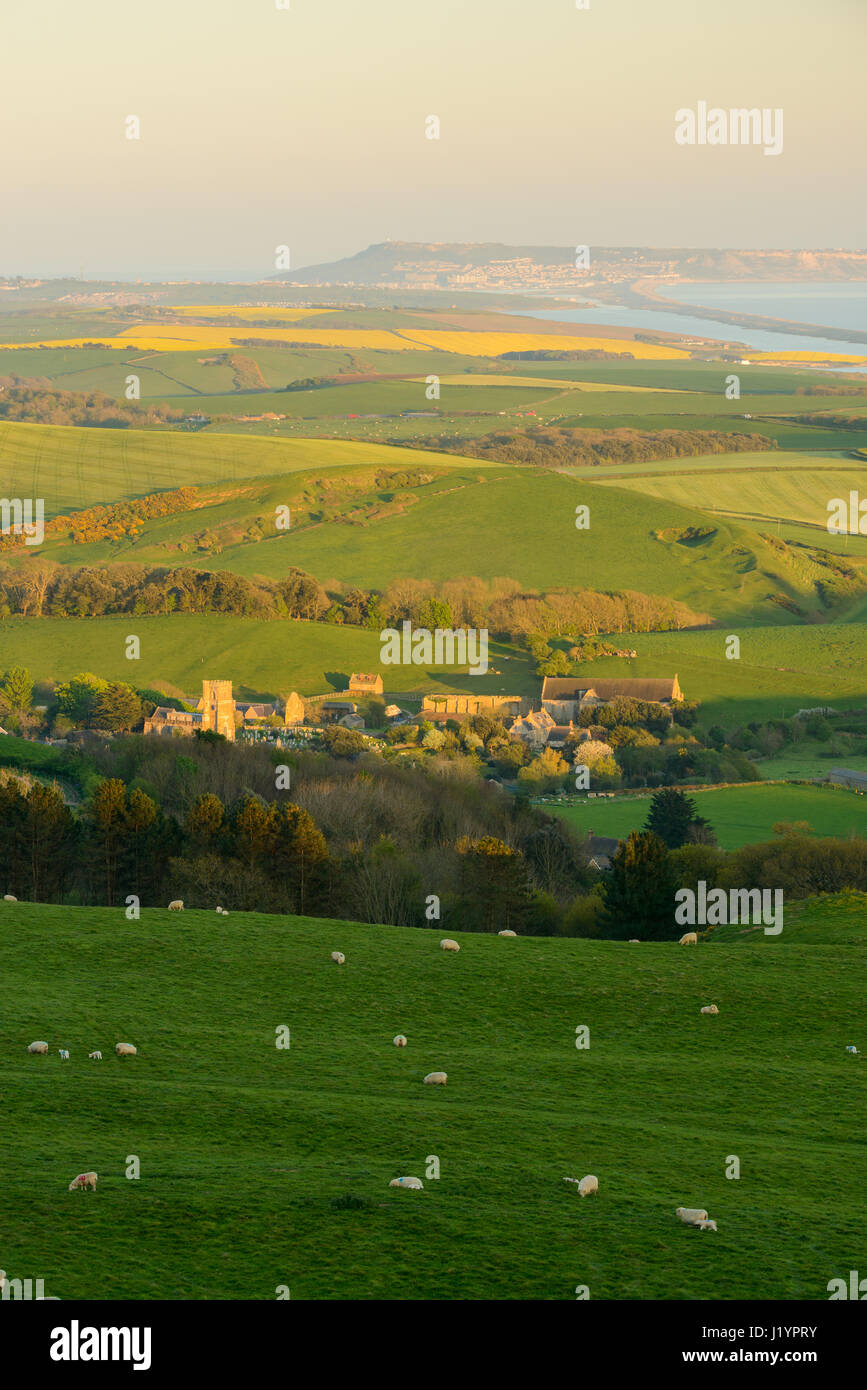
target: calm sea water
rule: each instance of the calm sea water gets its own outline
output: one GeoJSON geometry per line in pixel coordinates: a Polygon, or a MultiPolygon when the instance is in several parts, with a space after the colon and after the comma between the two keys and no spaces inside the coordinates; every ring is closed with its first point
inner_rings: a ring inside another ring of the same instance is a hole
{"type": "MultiPolygon", "coordinates": [[[[867,281],[845,283],[710,283],[682,284],[660,287],[660,294],[683,303],[693,303],[711,311],[715,308],[846,329],[867,330],[867,281]]],[[[563,310],[520,311],[524,316],[580,323],[630,327],[641,330],[658,330],[744,342],[756,350],[771,351],[777,349],[867,355],[867,344],[823,337],[819,332],[811,336],[750,329],[710,317],[675,314],[662,309],[640,310],[615,306],[563,310]]]]}

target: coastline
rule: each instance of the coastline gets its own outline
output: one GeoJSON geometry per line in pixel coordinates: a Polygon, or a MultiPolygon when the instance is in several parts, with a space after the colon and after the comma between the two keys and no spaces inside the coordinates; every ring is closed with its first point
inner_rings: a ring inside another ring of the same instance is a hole
{"type": "MultiPolygon", "coordinates": [[[[745,313],[728,309],[687,303],[662,296],[658,291],[659,280],[640,279],[619,290],[620,301],[628,308],[661,310],[690,317],[703,317],[757,331],[776,332],[798,336],[821,337],[833,341],[859,342],[867,345],[867,331],[841,328],[745,313]]],[[[714,281],[686,280],[680,277],[665,280],[669,285],[686,284],[717,283],[714,281]]]]}

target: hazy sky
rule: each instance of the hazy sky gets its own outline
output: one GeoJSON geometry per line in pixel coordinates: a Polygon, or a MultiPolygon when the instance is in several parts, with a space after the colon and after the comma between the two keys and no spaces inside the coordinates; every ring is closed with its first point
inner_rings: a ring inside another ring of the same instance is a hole
{"type": "Polygon", "coordinates": [[[865,170],[867,0],[592,0],[586,12],[569,0],[292,0],[288,11],[259,0],[5,0],[0,55],[0,272],[263,277],[274,273],[274,246],[288,243],[295,266],[338,258],[381,240],[480,240],[561,245],[864,246],[867,205],[865,170]],[[723,107],[784,108],[784,152],[774,158],[755,147],[678,146],[673,113],[701,102],[723,107]],[[128,115],[141,118],[141,140],[124,137],[128,115]],[[428,115],[441,119],[440,140],[424,138],[428,115]]]}

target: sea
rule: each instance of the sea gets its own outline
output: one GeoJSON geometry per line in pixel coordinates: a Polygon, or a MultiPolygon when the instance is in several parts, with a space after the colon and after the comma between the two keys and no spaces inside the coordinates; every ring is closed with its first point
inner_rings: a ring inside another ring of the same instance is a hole
{"type": "Polygon", "coordinates": [[[867,343],[821,336],[821,327],[867,331],[867,281],[843,282],[690,282],[656,287],[660,297],[696,305],[706,312],[694,316],[668,312],[663,308],[639,309],[610,305],[585,308],[521,311],[523,316],[579,323],[629,327],[640,330],[657,330],[743,342],[755,350],[772,351],[777,349],[867,356],[867,343]],[[783,319],[816,326],[816,334],[804,335],[749,328],[713,317],[713,309],[783,319]]]}

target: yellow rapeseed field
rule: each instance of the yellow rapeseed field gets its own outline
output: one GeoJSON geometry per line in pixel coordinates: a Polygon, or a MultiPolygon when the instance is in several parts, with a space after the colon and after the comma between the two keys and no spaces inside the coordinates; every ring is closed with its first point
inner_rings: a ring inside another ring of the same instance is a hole
{"type": "Polygon", "coordinates": [[[561,350],[599,350],[611,353],[629,352],[634,358],[651,359],[672,359],[689,357],[688,352],[677,348],[626,340],[553,334],[478,332],[452,332],[440,330],[421,331],[404,330],[402,336],[423,347],[473,356],[492,357],[512,351],[561,350]]]}

